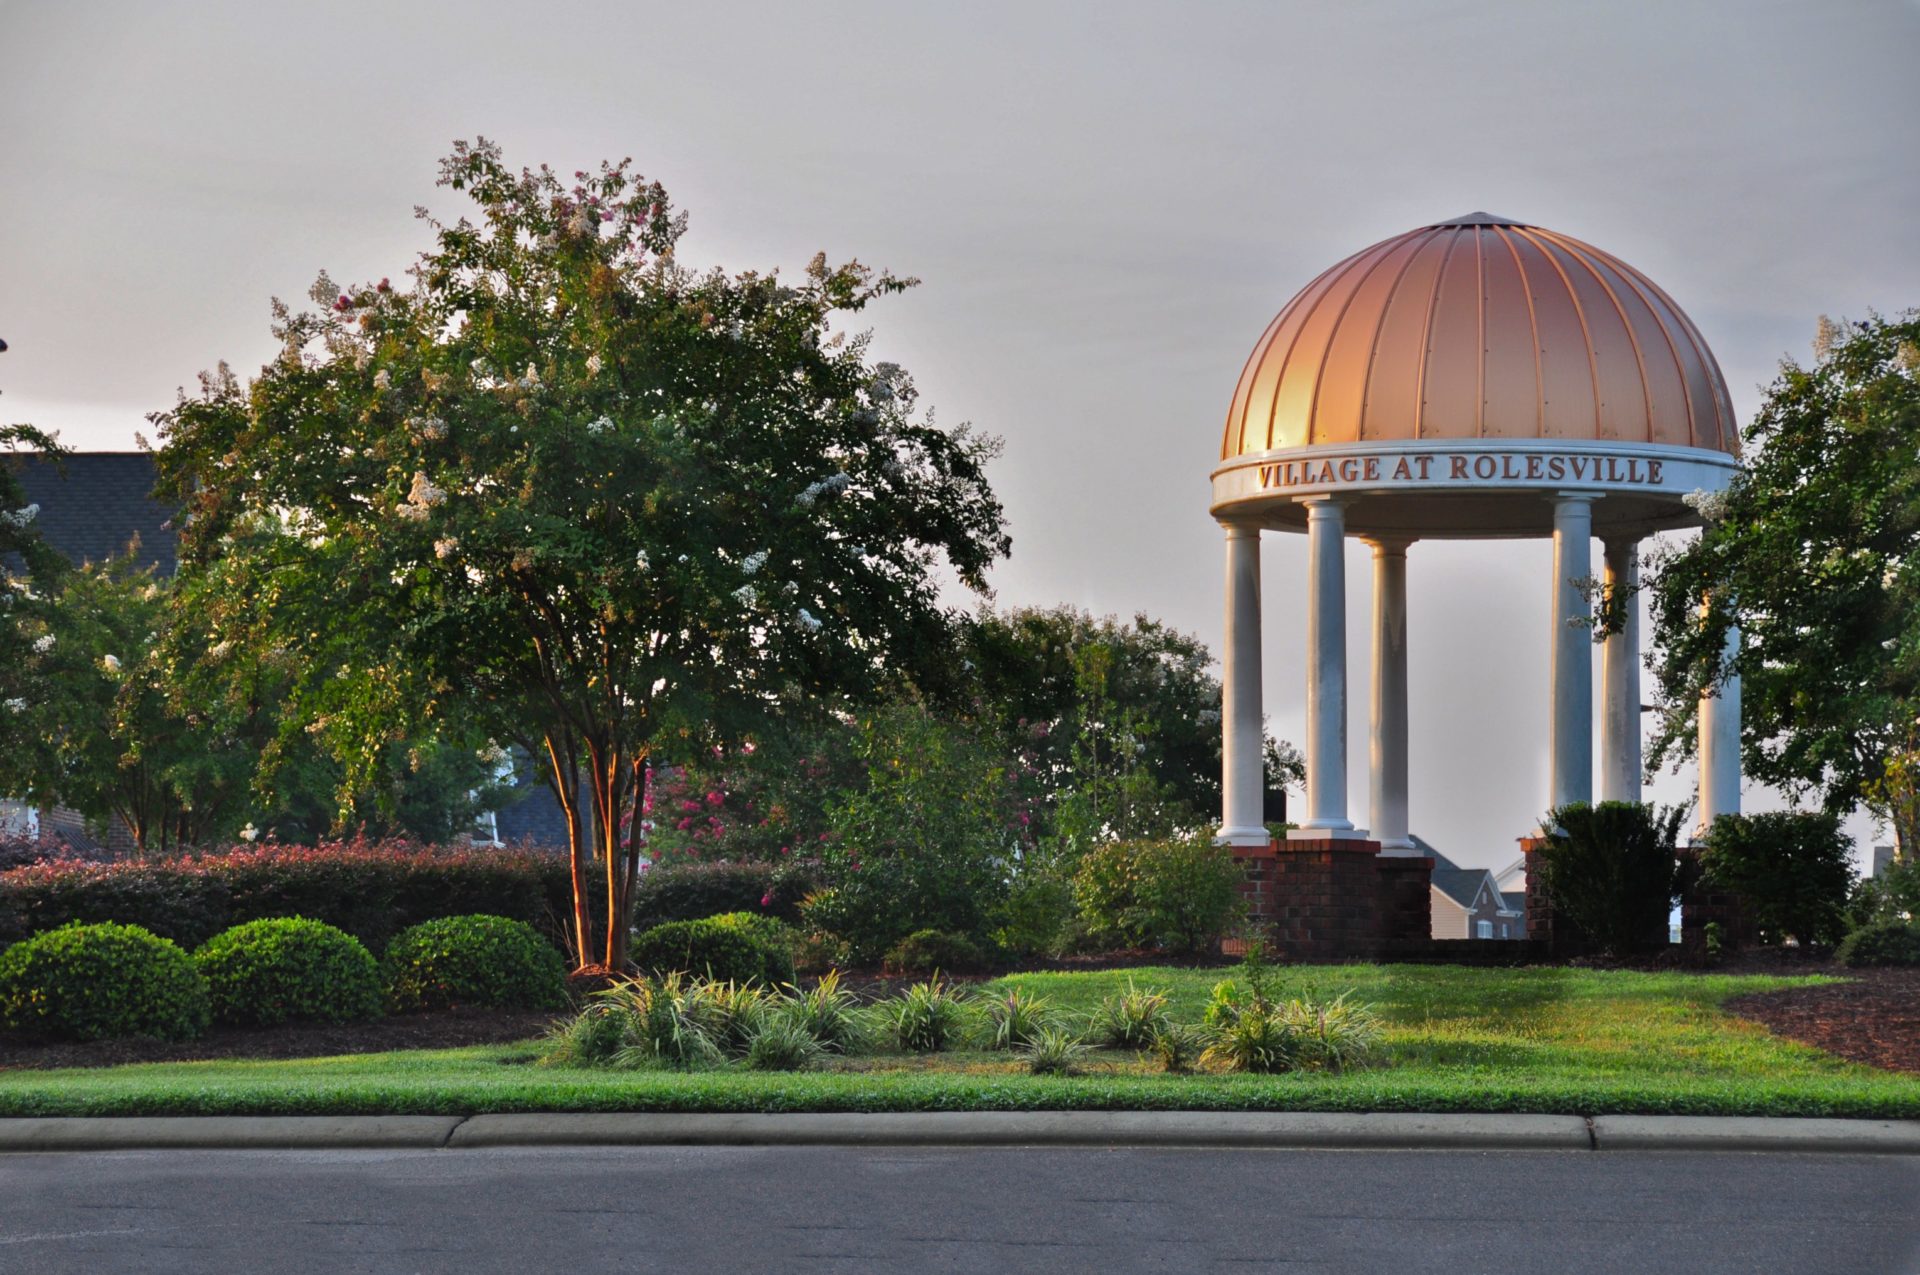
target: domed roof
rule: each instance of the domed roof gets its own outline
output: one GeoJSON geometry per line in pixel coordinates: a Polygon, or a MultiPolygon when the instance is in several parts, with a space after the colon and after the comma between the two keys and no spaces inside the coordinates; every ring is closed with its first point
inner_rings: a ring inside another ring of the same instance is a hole
{"type": "Polygon", "coordinates": [[[1311,445],[1424,440],[1541,439],[1671,445],[1738,455],[1738,432],[1723,376],[1695,326],[1663,290],[1620,259],[1567,236],[1489,213],[1476,213],[1387,239],[1334,265],[1302,290],[1267,327],[1241,375],[1226,425],[1221,459],[1311,445]]]}

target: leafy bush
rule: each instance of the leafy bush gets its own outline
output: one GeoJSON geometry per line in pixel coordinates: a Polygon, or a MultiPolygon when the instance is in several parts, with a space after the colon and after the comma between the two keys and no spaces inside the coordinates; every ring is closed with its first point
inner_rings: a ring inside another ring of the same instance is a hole
{"type": "Polygon", "coordinates": [[[965,936],[928,929],[918,931],[904,938],[885,954],[884,969],[891,973],[977,973],[989,968],[989,959],[977,944],[965,936]]]}
{"type": "Polygon", "coordinates": [[[1845,967],[1898,966],[1920,966],[1920,925],[1902,922],[1887,922],[1857,929],[1841,943],[1835,954],[1836,962],[1845,967]]]}
{"type": "Polygon", "coordinates": [[[1134,986],[1130,975],[1126,992],[1103,998],[1090,1020],[1090,1034],[1097,1044],[1106,1048],[1135,1049],[1147,1048],[1166,1022],[1168,998],[1165,993],[1151,989],[1143,991],[1134,986]]]}
{"type": "Polygon", "coordinates": [[[91,925],[69,925],[15,944],[0,955],[0,1021],[10,1030],[83,1040],[133,1036],[187,1039],[200,1035],[210,1021],[207,987],[188,956],[174,943],[137,926],[103,923],[91,925]]]}
{"type": "Polygon", "coordinates": [[[1887,864],[1877,876],[1864,878],[1857,882],[1847,903],[1848,929],[1855,929],[1874,924],[1920,919],[1920,858],[1910,857],[1887,864]]]}
{"type": "Polygon", "coordinates": [[[898,708],[865,723],[856,753],[866,772],[865,786],[849,792],[831,811],[833,837],[821,847],[827,887],[807,900],[805,919],[847,942],[853,961],[874,963],[903,938],[928,928],[982,942],[991,931],[1008,891],[1010,866],[1025,837],[1003,761],[960,728],[941,722],[919,708],[898,708]]]}
{"type": "Polygon", "coordinates": [[[1167,1021],[1157,1025],[1148,1043],[1148,1050],[1164,1071],[1173,1074],[1183,1074],[1192,1070],[1203,1055],[1209,1041],[1208,1033],[1199,1027],[1167,1021]]]}
{"type": "Polygon", "coordinates": [[[383,963],[390,1005],[398,1011],[472,1006],[555,1010],[567,1004],[566,972],[559,952],[528,924],[497,916],[471,915],[444,918],[419,924],[399,933],[388,947],[383,963]]]}
{"type": "Polygon", "coordinates": [[[761,862],[676,860],[657,864],[642,872],[633,887],[633,925],[641,931],[674,921],[698,920],[721,914],[744,912],[793,923],[800,919],[800,904],[818,886],[816,866],[809,864],[777,864],[761,862]]]}
{"type": "Polygon", "coordinates": [[[343,1022],[376,1017],[383,1013],[383,992],[378,965],[361,943],[335,927],[303,918],[282,918],[247,922],[216,935],[194,953],[193,962],[207,983],[214,1019],[229,1024],[272,1025],[292,1020],[343,1022]]]}
{"type": "Polygon", "coordinates": [[[1047,866],[1036,866],[1034,859],[1025,859],[1011,885],[992,932],[992,943],[999,949],[1020,956],[1055,956],[1065,948],[1075,913],[1071,882],[1047,866]]]}
{"type": "Polygon", "coordinates": [[[791,983],[796,976],[794,955],[800,944],[800,934],[793,926],[768,916],[744,912],[730,912],[707,918],[711,923],[736,929],[764,945],[770,955],[767,979],[771,983],[791,983]]]}
{"type": "Polygon", "coordinates": [[[197,947],[221,931],[248,921],[298,915],[338,927],[377,953],[400,929],[439,917],[479,913],[504,916],[539,926],[557,943],[571,914],[571,889],[565,859],[532,851],[424,847],[402,841],[349,841],[306,847],[255,847],[148,862],[94,863],[65,858],[0,872],[0,941],[13,942],[75,921],[137,924],[187,947],[197,947]]]}
{"type": "Polygon", "coordinates": [[[1018,1048],[1018,1053],[1032,1075],[1074,1075],[1090,1053],[1090,1048],[1068,1032],[1057,1027],[1043,1027],[1018,1048]]]}
{"type": "Polygon", "coordinates": [[[1650,804],[1605,801],[1596,805],[1576,803],[1550,811],[1545,822],[1551,831],[1536,851],[1552,908],[1605,953],[1625,955],[1664,948],[1668,940],[1669,917],[1678,886],[1676,846],[1683,811],[1674,808],[1657,813],[1650,804]]]}
{"type": "Polygon", "coordinates": [[[1752,815],[1722,815],[1713,822],[1698,860],[1706,881],[1738,895],[1764,936],[1777,940],[1790,935],[1805,946],[1834,941],[1844,932],[1845,909],[1854,874],[1851,866],[1852,842],[1842,831],[1838,814],[1821,812],[1771,812],[1752,815]]]}
{"type": "Polygon", "coordinates": [[[1042,1032],[1058,1025],[1050,999],[1015,988],[986,1002],[993,1048],[1000,1050],[1020,1049],[1030,1045],[1042,1032]]]}
{"type": "Polygon", "coordinates": [[[952,1046],[965,1031],[969,1017],[969,1007],[965,996],[936,978],[913,985],[901,997],[880,1006],[894,1042],[902,1049],[922,1053],[938,1052],[952,1046]]]}
{"type": "Polygon", "coordinates": [[[1207,950],[1230,928],[1241,907],[1239,892],[1241,870],[1228,847],[1214,845],[1209,838],[1198,836],[1170,841],[1118,841],[1096,847],[1085,856],[1074,878],[1073,893],[1082,919],[1093,936],[1132,947],[1153,946],[1189,955],[1207,950]]]}
{"type": "Polygon", "coordinates": [[[543,1038],[546,1047],[538,1061],[542,1066],[608,1066],[635,1041],[631,1013],[623,1007],[604,1003],[589,1004],[577,1014],[554,1025],[543,1038]]]}
{"type": "Polygon", "coordinates": [[[653,928],[635,938],[630,957],[640,969],[655,973],[683,972],[723,981],[777,983],[794,977],[790,954],[772,948],[739,927],[710,920],[668,922],[653,928]]]}

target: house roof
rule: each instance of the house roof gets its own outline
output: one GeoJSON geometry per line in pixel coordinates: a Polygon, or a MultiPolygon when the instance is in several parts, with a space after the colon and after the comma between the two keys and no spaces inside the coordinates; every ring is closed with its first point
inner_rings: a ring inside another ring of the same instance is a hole
{"type": "MultiPolygon", "coordinates": [[[[34,524],[49,545],[73,563],[100,562],[124,552],[131,541],[138,537],[137,567],[157,567],[162,574],[172,574],[177,560],[177,537],[171,523],[175,510],[151,497],[156,474],[153,454],[137,452],[74,452],[53,462],[33,452],[0,462],[18,465],[15,474],[30,503],[40,506],[34,524]]],[[[8,569],[18,570],[18,563],[9,560],[8,569]]]]}
{"type": "Polygon", "coordinates": [[[1526,897],[1524,892],[1510,892],[1502,892],[1501,898],[1503,905],[1506,910],[1524,914],[1526,909],[1526,897]]]}
{"type": "Polygon", "coordinates": [[[1431,885],[1464,908],[1471,910],[1488,879],[1489,875],[1486,869],[1470,869],[1436,866],[1431,875],[1431,885]]]}

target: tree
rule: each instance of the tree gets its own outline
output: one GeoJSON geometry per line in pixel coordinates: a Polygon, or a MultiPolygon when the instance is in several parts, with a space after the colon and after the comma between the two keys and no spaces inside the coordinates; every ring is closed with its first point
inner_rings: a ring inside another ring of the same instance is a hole
{"type": "Polygon", "coordinates": [[[255,589],[222,601],[222,620],[300,656],[295,709],[357,767],[371,767],[407,722],[466,714],[490,736],[543,758],[568,825],[574,888],[573,946],[581,967],[626,965],[628,895],[641,847],[646,761],[662,740],[685,748],[741,736],[777,706],[867,693],[907,675],[937,681],[953,618],[939,602],[934,569],[943,561],[971,589],[1009,545],[983,470],[993,443],[917,416],[911,378],[834,324],[913,281],[816,256],[802,278],[689,270],[675,256],[687,221],[625,161],[563,181],[548,168],[511,172],[487,141],[455,144],[440,182],[475,199],[480,221],[429,222],[435,241],[412,268],[412,287],[314,285],[319,312],[275,307],[283,353],[244,388],[224,369],[161,415],[163,484],[188,510],[182,550],[190,572],[244,553],[255,589]],[[592,861],[603,871],[605,932],[594,930],[586,902],[592,861]]]}
{"type": "Polygon", "coordinates": [[[1920,717],[1920,314],[1822,327],[1813,366],[1785,363],[1747,433],[1746,467],[1724,495],[1696,501],[1708,524],[1696,541],[1654,558],[1647,583],[1657,644],[1656,672],[1661,717],[1649,764],[1694,749],[1692,723],[1699,696],[1732,671],[1742,680],[1743,752],[1748,774],[1791,791],[1816,793],[1828,811],[1846,812],[1864,800],[1892,826],[1903,857],[1920,847],[1920,802],[1916,802],[1915,723],[1920,717]],[[1738,624],[1743,644],[1729,667],[1722,660],[1726,634],[1738,624]]]}

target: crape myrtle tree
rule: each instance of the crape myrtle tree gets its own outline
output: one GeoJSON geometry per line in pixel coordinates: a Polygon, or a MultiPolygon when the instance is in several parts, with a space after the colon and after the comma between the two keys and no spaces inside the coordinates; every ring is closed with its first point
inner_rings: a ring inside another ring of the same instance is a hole
{"type": "Polygon", "coordinates": [[[1727,628],[1738,624],[1744,640],[1732,667],[1742,678],[1743,758],[1751,777],[1817,798],[1828,811],[1845,812],[1864,802],[1891,825],[1903,858],[1920,846],[1920,728],[1920,389],[1920,313],[1838,325],[1822,318],[1812,367],[1784,364],[1746,435],[1746,468],[1723,495],[1695,499],[1708,524],[1698,538],[1653,560],[1646,585],[1657,638],[1655,669],[1662,714],[1648,762],[1691,752],[1697,697],[1722,678],[1727,628]]]}
{"type": "Polygon", "coordinates": [[[407,286],[315,284],[316,311],[276,310],[282,353],[245,387],[224,371],[160,416],[163,486],[187,508],[182,552],[192,571],[234,553],[255,558],[252,589],[220,601],[303,660],[295,704],[346,756],[375,759],[402,719],[468,713],[493,737],[541,757],[568,824],[574,885],[572,939],[581,968],[625,966],[629,891],[641,853],[646,761],[663,741],[682,751],[739,736],[778,707],[866,693],[901,675],[938,680],[952,621],[937,595],[943,566],[972,589],[1009,545],[983,470],[992,442],[917,415],[912,381],[837,323],[913,281],[817,256],[800,278],[690,270],[675,255],[686,225],[662,189],[619,162],[566,181],[549,169],[511,171],[485,139],[455,145],[439,180],[478,204],[478,220],[438,221],[407,286]],[[588,889],[601,891],[606,924],[590,921],[588,889]]]}

